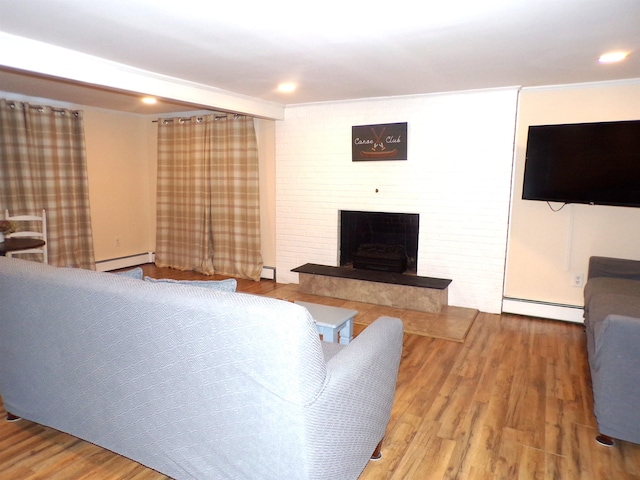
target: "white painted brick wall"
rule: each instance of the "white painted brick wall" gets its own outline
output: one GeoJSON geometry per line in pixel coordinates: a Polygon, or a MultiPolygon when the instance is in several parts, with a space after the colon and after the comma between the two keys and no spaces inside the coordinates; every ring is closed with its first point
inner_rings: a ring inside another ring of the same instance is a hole
{"type": "Polygon", "coordinates": [[[514,135],[518,90],[514,88],[422,96],[401,97],[287,107],[284,120],[276,125],[276,254],[277,282],[298,283],[298,275],[289,271],[308,262],[334,266],[339,265],[339,210],[357,210],[414,213],[420,214],[418,275],[453,279],[449,293],[449,304],[498,314],[501,307],[508,221],[514,135]],[[351,162],[351,126],[356,125],[408,122],[408,161],[351,162]]]}

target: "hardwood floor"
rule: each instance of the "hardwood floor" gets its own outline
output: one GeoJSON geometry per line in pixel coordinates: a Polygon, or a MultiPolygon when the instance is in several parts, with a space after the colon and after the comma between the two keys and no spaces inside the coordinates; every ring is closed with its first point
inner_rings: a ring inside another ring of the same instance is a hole
{"type": "MultiPolygon", "coordinates": [[[[619,441],[613,449],[595,443],[596,429],[583,329],[581,325],[506,314],[496,315],[480,313],[463,344],[406,333],[393,412],[383,445],[381,461],[369,462],[360,480],[403,479],[555,479],[607,480],[640,479],[640,445],[619,441]]],[[[105,450],[65,434],[23,420],[15,423],[0,421],[0,479],[86,479],[113,480],[118,479],[159,480],[167,477],[105,450]]],[[[238,280],[238,291],[277,296],[277,289],[292,288],[270,281],[258,282],[238,280]]],[[[150,265],[143,267],[149,276],[189,279],[201,279],[198,274],[162,269],[150,265]]],[[[4,409],[0,403],[0,418],[4,418],[4,409]]],[[[356,334],[365,328],[356,324],[356,334]]]]}

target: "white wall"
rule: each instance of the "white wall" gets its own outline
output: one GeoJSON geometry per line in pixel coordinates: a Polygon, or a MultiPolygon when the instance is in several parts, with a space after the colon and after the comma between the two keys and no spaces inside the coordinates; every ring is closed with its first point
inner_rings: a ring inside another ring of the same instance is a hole
{"type": "MultiPolygon", "coordinates": [[[[640,119],[640,79],[630,81],[542,88],[523,89],[520,96],[517,130],[513,196],[505,290],[505,297],[544,303],[583,306],[583,289],[571,286],[574,274],[586,274],[590,255],[598,255],[636,259],[640,260],[640,208],[579,205],[568,205],[554,213],[546,202],[521,200],[524,171],[528,125],[626,120],[640,119]]],[[[562,205],[554,202],[551,207],[558,210],[562,205]]]]}
{"type": "Polygon", "coordinates": [[[298,275],[289,271],[308,262],[334,266],[339,264],[338,211],[342,209],[415,213],[420,214],[418,275],[453,279],[449,294],[449,304],[495,313],[501,311],[512,167],[514,130],[518,93],[516,88],[434,95],[402,97],[287,107],[284,120],[276,122],[276,237],[277,281],[285,283],[298,283],[298,275]],[[351,126],[356,125],[408,122],[408,161],[351,162],[351,126]]]}
{"type": "Polygon", "coordinates": [[[254,119],[259,154],[260,196],[260,217],[261,249],[263,265],[267,267],[276,267],[275,228],[275,121],[267,119],[254,119]]]}

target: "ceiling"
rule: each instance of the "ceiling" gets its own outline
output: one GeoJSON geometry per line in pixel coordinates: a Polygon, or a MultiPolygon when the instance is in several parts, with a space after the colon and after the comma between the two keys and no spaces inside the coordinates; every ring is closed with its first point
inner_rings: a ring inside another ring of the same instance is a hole
{"type": "MultiPolygon", "coordinates": [[[[311,3],[287,0],[229,2],[227,6],[201,0],[65,0],[0,0],[0,32],[79,52],[163,76],[210,87],[235,95],[283,105],[517,86],[527,87],[640,78],[640,0],[397,0],[393,1],[329,0],[311,3]],[[624,50],[631,53],[623,63],[603,65],[596,62],[600,54],[613,50],[624,50]],[[276,86],[282,82],[294,82],[299,87],[291,94],[280,93],[276,86]]],[[[0,91],[140,113],[154,113],[123,85],[122,89],[83,84],[30,71],[3,68],[0,61],[0,91]]],[[[181,111],[200,108],[198,103],[164,100],[155,111],[181,111]]]]}

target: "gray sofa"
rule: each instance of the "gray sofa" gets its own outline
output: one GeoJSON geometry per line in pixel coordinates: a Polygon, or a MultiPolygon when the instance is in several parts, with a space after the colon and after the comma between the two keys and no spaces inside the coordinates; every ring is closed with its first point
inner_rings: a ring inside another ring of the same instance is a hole
{"type": "Polygon", "coordinates": [[[584,291],[584,315],[587,338],[587,347],[594,399],[594,411],[601,435],[597,437],[600,442],[609,445],[613,445],[613,438],[640,444],[640,261],[601,257],[590,257],[588,279],[584,291]]]}
{"type": "Polygon", "coordinates": [[[230,293],[177,284],[153,283],[107,273],[53,267],[39,263],[0,257],[0,393],[8,413],[61,430],[120,454],[177,479],[357,479],[382,437],[389,422],[402,346],[402,321],[388,317],[379,318],[346,346],[321,342],[307,309],[289,302],[240,293],[230,293]]]}

